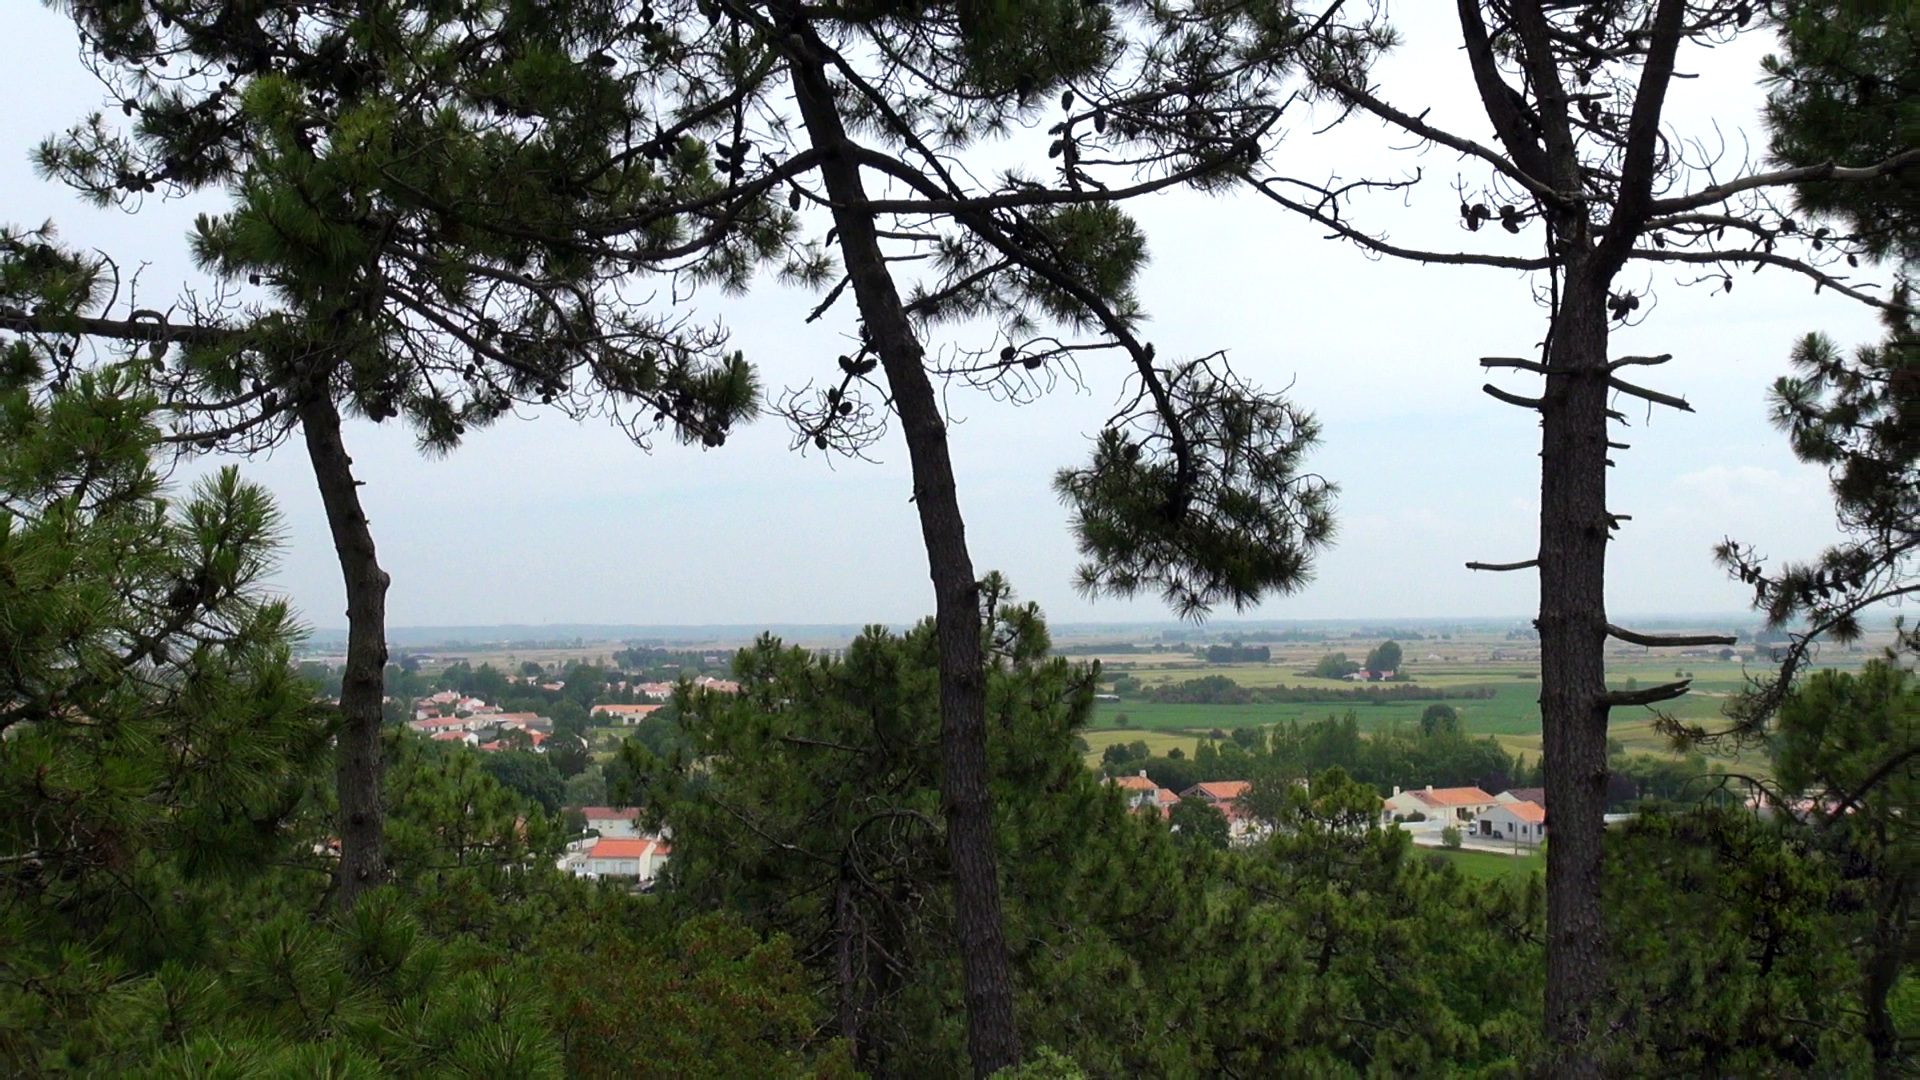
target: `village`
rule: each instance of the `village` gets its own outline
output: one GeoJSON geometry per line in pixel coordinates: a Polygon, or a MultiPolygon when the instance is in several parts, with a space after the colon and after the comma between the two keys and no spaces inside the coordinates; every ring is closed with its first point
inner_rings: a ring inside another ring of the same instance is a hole
{"type": "MultiPolygon", "coordinates": [[[[681,683],[614,678],[597,693],[588,711],[588,729],[556,731],[554,718],[533,711],[510,711],[477,695],[444,689],[412,699],[409,729],[433,743],[463,747],[482,754],[525,752],[542,755],[569,743],[591,756],[598,741],[611,746],[626,738],[620,729],[631,729],[668,707],[681,683]]],[[[1547,835],[1544,788],[1514,787],[1488,792],[1480,786],[1427,786],[1393,790],[1380,804],[1379,825],[1405,831],[1416,846],[1515,855],[1537,852],[1547,835]]],[[[650,891],[660,879],[672,852],[671,830],[646,831],[638,808],[613,805],[566,805],[559,810],[579,830],[555,865],[575,877],[626,883],[637,891],[650,891]]],[[[1273,826],[1249,811],[1243,798],[1254,784],[1247,780],[1208,780],[1172,790],[1140,772],[1104,777],[1103,782],[1117,789],[1131,811],[1158,816],[1178,833],[1174,810],[1185,802],[1196,810],[1224,819],[1226,843],[1248,847],[1270,836],[1273,826]]],[[[567,690],[566,680],[552,674],[506,675],[507,683],[555,696],[567,690]]],[[[690,690],[732,694],[740,690],[737,681],[701,674],[683,679],[690,690]]],[[[1305,789],[1307,779],[1290,781],[1305,789]]]]}
{"type": "MultiPolygon", "coordinates": [[[[1380,825],[1405,829],[1416,845],[1514,853],[1535,850],[1547,838],[1544,788],[1513,788],[1491,795],[1477,787],[1427,787],[1402,791],[1398,787],[1382,804],[1380,825]]],[[[1201,782],[1177,793],[1159,786],[1142,771],[1134,775],[1109,778],[1106,782],[1124,792],[1129,809],[1171,821],[1175,807],[1191,799],[1225,818],[1230,842],[1241,845],[1256,843],[1270,834],[1272,828],[1245,809],[1241,802],[1253,783],[1243,780],[1201,782]]],[[[1291,782],[1304,788],[1308,782],[1302,779],[1291,782]]]]}
{"type": "MultiPolygon", "coordinates": [[[[574,740],[584,752],[592,746],[588,733],[555,731],[553,718],[530,712],[505,712],[500,706],[451,690],[442,690],[416,699],[408,728],[435,743],[461,745],[486,754],[521,751],[545,754],[555,739],[574,740]]],[[[627,880],[644,892],[652,887],[671,852],[670,835],[646,833],[640,830],[638,809],[583,805],[562,808],[563,813],[578,813],[583,830],[558,861],[558,868],[579,878],[627,880]]],[[[646,699],[642,702],[597,702],[588,710],[591,724],[603,728],[631,727],[667,706],[677,689],[676,683],[614,681],[607,685],[606,696],[646,699]]],[[[717,693],[738,693],[739,685],[732,681],[701,674],[686,681],[693,690],[717,693]]],[[[509,682],[526,682],[549,694],[565,691],[565,681],[544,680],[542,676],[507,676],[509,682]]]]}

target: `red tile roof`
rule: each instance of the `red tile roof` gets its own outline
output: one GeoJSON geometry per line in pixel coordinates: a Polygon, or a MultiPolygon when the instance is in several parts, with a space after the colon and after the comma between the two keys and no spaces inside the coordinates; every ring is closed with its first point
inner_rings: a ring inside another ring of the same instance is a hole
{"type": "Polygon", "coordinates": [[[1456,807],[1496,802],[1494,798],[1477,787],[1418,789],[1402,793],[1412,796],[1428,805],[1447,807],[1456,807]]]}
{"type": "Polygon", "coordinates": [[[1546,799],[1544,788],[1513,788],[1503,793],[1515,800],[1538,804],[1544,807],[1546,799]]]}
{"type": "Polygon", "coordinates": [[[590,820],[605,820],[610,819],[637,820],[639,813],[638,808],[629,808],[619,809],[602,806],[588,806],[582,808],[583,816],[590,820]]]}
{"type": "Polygon", "coordinates": [[[1132,792],[1149,792],[1154,791],[1159,787],[1152,780],[1144,776],[1134,775],[1111,778],[1109,783],[1124,790],[1132,792]]]}
{"type": "Polygon", "coordinates": [[[644,839],[603,839],[598,841],[589,852],[588,857],[592,859],[623,858],[636,858],[645,857],[654,846],[656,841],[644,839]]]}
{"type": "Polygon", "coordinates": [[[1249,781],[1217,781],[1199,783],[1186,790],[1182,795],[1195,795],[1215,801],[1229,801],[1240,797],[1251,786],[1249,781]]]}
{"type": "Polygon", "coordinates": [[[1502,804],[1502,807],[1523,822],[1542,823],[1546,820],[1546,811],[1544,807],[1530,801],[1517,801],[1517,802],[1502,804]]]}

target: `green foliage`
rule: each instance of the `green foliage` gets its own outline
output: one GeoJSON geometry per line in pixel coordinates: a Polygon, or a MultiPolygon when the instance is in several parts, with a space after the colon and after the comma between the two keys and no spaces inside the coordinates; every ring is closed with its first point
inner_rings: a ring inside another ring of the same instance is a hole
{"type": "Polygon", "coordinates": [[[1377,677],[1396,670],[1401,666],[1403,655],[1402,647],[1395,641],[1389,640],[1382,643],[1370,651],[1364,665],[1371,676],[1377,677]]]}
{"type": "Polygon", "coordinates": [[[1139,693],[1143,700],[1163,704],[1239,705],[1257,703],[1293,703],[1354,702],[1374,704],[1389,702],[1452,699],[1484,700],[1495,696],[1495,690],[1485,686],[1450,688],[1427,687],[1406,683],[1385,686],[1321,687],[1244,687],[1227,675],[1211,675],[1153,686],[1139,693]]]}
{"type": "MultiPolygon", "coordinates": [[[[1525,1059],[1537,986],[1536,907],[1503,886],[1482,886],[1411,860],[1404,836],[1379,829],[1379,796],[1335,772],[1308,789],[1286,782],[1275,837],[1256,849],[1227,848],[1227,821],[1209,805],[1176,808],[1178,834],[1155,815],[1137,815],[1080,763],[1070,733],[1086,716],[1091,680],[1009,627],[989,671],[996,824],[1023,1030],[1093,1074],[1342,1075],[1379,1059],[1391,1070],[1479,1066],[1525,1059]]],[[[938,805],[936,664],[930,626],[900,637],[870,629],[837,661],[764,639],[736,659],[739,696],[697,695],[682,716],[688,750],[665,761],[630,743],[625,752],[648,796],[647,816],[675,833],[665,898],[680,911],[744,910],[759,929],[790,934],[837,1033],[849,1037],[863,1069],[946,1073],[963,1066],[956,942],[941,878],[946,854],[932,815],[938,805]]],[[[1247,748],[1226,740],[1213,752],[1247,756],[1247,748]]]]}
{"type": "Polygon", "coordinates": [[[1307,584],[1312,554],[1331,540],[1334,485],[1301,469],[1303,458],[1319,438],[1318,421],[1285,401],[1257,393],[1233,377],[1197,361],[1178,366],[1165,383],[1165,402],[1132,427],[1103,430],[1087,467],[1060,471],[1054,487],[1070,510],[1079,549],[1086,558],[1076,577],[1085,593],[1130,596],[1153,589],[1182,616],[1197,616],[1226,601],[1241,610],[1267,593],[1289,594],[1307,584]]]}
{"type": "Polygon", "coordinates": [[[1453,707],[1443,704],[1429,705],[1423,712],[1420,721],[1421,733],[1427,737],[1455,735],[1459,734],[1459,719],[1457,711],[1453,707]]]}
{"type": "Polygon", "coordinates": [[[1361,664],[1349,660],[1344,652],[1333,652],[1323,656],[1310,672],[1313,676],[1326,679],[1342,679],[1361,670],[1361,664]]]}
{"type": "Polygon", "coordinates": [[[310,851],[318,832],[299,813],[312,805],[329,732],[288,658],[294,631],[284,604],[261,591],[277,542],[277,516],[266,494],[227,468],[201,482],[188,500],[171,499],[149,457],[156,440],[149,401],[120,368],[79,374],[66,385],[47,384],[30,365],[10,373],[0,392],[0,617],[9,630],[0,669],[0,810],[0,860],[7,888],[0,890],[1,1057],[15,1073],[50,1067],[66,1052],[93,1053],[101,1035],[62,1027],[162,940],[190,953],[217,926],[217,912],[183,910],[168,897],[183,887],[218,893],[265,861],[282,862],[311,881],[324,871],[310,851]]]}
{"type": "Polygon", "coordinates": [[[530,802],[537,804],[549,813],[557,812],[564,798],[565,778],[549,755],[526,750],[503,750],[482,756],[482,764],[487,773],[502,785],[530,802]]]}
{"type": "Polygon", "coordinates": [[[626,1076],[649,1067],[632,1059],[608,1064],[607,1022],[639,1023],[659,1075],[696,1076],[849,1074],[837,1052],[810,1037],[818,1021],[788,946],[718,916],[676,930],[646,919],[646,902],[564,877],[554,866],[563,840],[546,816],[489,777],[475,754],[390,732],[387,825],[394,884],[369,893],[340,921],[329,920],[330,716],[289,658],[294,634],[283,605],[260,590],[275,549],[275,516],[266,495],[225,469],[176,500],[153,469],[151,403],[122,371],[108,368],[54,387],[22,370],[0,398],[0,615],[11,631],[0,669],[6,704],[0,750],[0,1070],[11,1076],[626,1076]]]}
{"type": "Polygon", "coordinates": [[[552,958],[544,972],[552,989],[554,1038],[566,1051],[567,1076],[587,1080],[635,1077],[684,1077],[853,1078],[844,1045],[809,1050],[816,1021],[813,1000],[788,940],[761,938],[727,915],[701,915],[666,929],[657,915],[649,915],[643,929],[597,919],[585,911],[545,931],[541,951],[552,958]]]}
{"type": "MultiPolygon", "coordinates": [[[[96,114],[38,150],[38,167],[100,203],[135,203],[145,192],[220,189],[227,205],[197,219],[191,243],[200,264],[229,282],[263,286],[273,302],[234,326],[241,334],[191,349],[152,373],[173,394],[221,408],[182,418],[214,441],[236,438],[251,447],[286,433],[295,399],[324,391],[373,421],[404,416],[427,451],[444,451],[522,402],[613,412],[637,438],[670,423],[679,438],[714,445],[758,408],[755,375],[723,335],[630,305],[615,284],[647,259],[650,244],[675,245],[693,231],[675,214],[658,215],[624,259],[581,243],[582,231],[662,197],[711,195],[719,186],[705,152],[640,156],[619,148],[642,119],[621,75],[578,58],[625,45],[626,23],[594,3],[539,10],[497,0],[455,6],[419,4],[337,14],[309,26],[305,5],[279,0],[236,10],[158,0],[86,2],[68,5],[89,55],[132,121],[122,132],[96,114]],[[167,67],[224,72],[225,78],[181,81],[167,67]]],[[[792,218],[764,198],[741,208],[734,228],[669,258],[692,272],[737,279],[739,265],[782,249],[792,218]]]]}
{"type": "Polygon", "coordinates": [[[1866,1054],[1850,993],[1860,970],[1849,962],[1847,901],[1837,887],[1836,866],[1794,830],[1767,825],[1742,809],[1702,809],[1679,814],[1642,816],[1609,837],[1606,891],[1614,998],[1612,1068],[1625,1073],[1752,1075],[1780,1072],[1854,1076],[1866,1072],[1866,1054]]]}
{"type": "Polygon", "coordinates": [[[1456,825],[1448,825],[1443,827],[1440,834],[1443,847],[1456,850],[1461,849],[1463,840],[1461,831],[1456,825]]]}
{"type": "Polygon", "coordinates": [[[1229,822],[1221,812],[1206,800],[1195,797],[1184,797],[1170,809],[1169,824],[1177,844],[1209,848],[1224,851],[1229,845],[1229,822]]]}
{"type": "MultiPolygon", "coordinates": [[[[1258,789],[1270,785],[1277,799],[1288,784],[1334,768],[1383,795],[1393,787],[1486,785],[1491,790],[1504,790],[1522,770],[1493,738],[1468,739],[1453,731],[1428,732],[1396,724],[1369,735],[1361,733],[1355,713],[1339,718],[1331,717],[1305,725],[1291,722],[1266,729],[1237,729],[1233,740],[1202,739],[1190,759],[1176,749],[1165,756],[1151,756],[1145,743],[1104,751],[1103,768],[1110,776],[1143,772],[1159,786],[1178,792],[1204,781],[1249,780],[1258,789]]],[[[1637,784],[1628,784],[1621,805],[1641,796],[1679,797],[1706,768],[1645,758],[1630,762],[1637,784]]]]}
{"type": "MultiPolygon", "coordinates": [[[[1920,145],[1920,14],[1908,0],[1794,0],[1773,7],[1780,24],[1779,53],[1764,60],[1769,93],[1766,118],[1772,134],[1771,155],[1789,166],[1815,166],[1831,162],[1855,166],[1873,164],[1920,145]]],[[[1796,203],[1805,211],[1842,222],[1872,257],[1896,259],[1909,264],[1920,258],[1920,183],[1910,169],[1865,183],[1808,183],[1796,189],[1796,203]]]]}

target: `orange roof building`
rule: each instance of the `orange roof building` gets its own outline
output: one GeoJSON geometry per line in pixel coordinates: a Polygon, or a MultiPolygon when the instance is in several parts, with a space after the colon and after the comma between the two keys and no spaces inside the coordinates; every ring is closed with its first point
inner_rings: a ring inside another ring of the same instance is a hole
{"type": "Polygon", "coordinates": [[[1252,785],[1247,781],[1215,781],[1196,784],[1181,793],[1182,797],[1198,797],[1214,803],[1230,802],[1239,798],[1252,785]]]}
{"type": "Polygon", "coordinates": [[[1396,815],[1402,818],[1418,813],[1426,820],[1444,820],[1456,822],[1471,822],[1485,811],[1499,804],[1495,797],[1476,787],[1435,788],[1429,785],[1425,788],[1405,791],[1396,790],[1394,795],[1385,800],[1383,812],[1389,819],[1396,815]]]}

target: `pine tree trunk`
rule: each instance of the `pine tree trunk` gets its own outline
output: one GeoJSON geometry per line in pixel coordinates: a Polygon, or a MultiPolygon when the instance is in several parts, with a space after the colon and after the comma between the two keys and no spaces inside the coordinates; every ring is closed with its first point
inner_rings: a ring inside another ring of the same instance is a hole
{"type": "Polygon", "coordinates": [[[1605,563],[1610,526],[1606,496],[1607,418],[1607,279],[1576,261],[1568,269],[1562,305],[1554,324],[1542,413],[1542,471],[1539,560],[1543,749],[1548,820],[1546,1025],[1556,1077],[1599,1075],[1589,1042],[1596,1007],[1605,995],[1604,934],[1601,906],[1602,847],[1607,779],[1604,645],[1606,636],[1605,563]]]}
{"type": "Polygon", "coordinates": [[[789,39],[796,100],[813,145],[830,153],[820,170],[833,206],[839,244],[867,335],[886,375],[911,461],[913,489],[935,592],[941,711],[942,794],[969,1021],[968,1052],[978,1077],[1019,1063],[1021,1055],[1013,1008],[1013,989],[993,844],[988,774],[981,616],[976,577],[967,548],[944,423],[918,341],[883,258],[872,215],[858,208],[867,200],[857,162],[839,151],[849,144],[823,65],[813,44],[797,35],[789,39]]]}
{"type": "MultiPolygon", "coordinates": [[[[1905,970],[1907,957],[1908,896],[1906,876],[1902,867],[1890,869],[1883,864],[1878,896],[1874,904],[1874,923],[1869,945],[1862,996],[1866,1015],[1865,1036],[1871,1049],[1875,1078],[1903,1075],[1900,1032],[1890,1007],[1891,993],[1905,970]]],[[[1900,858],[1889,849],[1883,832],[1880,856],[1882,860],[1900,858]]]]}
{"type": "Polygon", "coordinates": [[[382,735],[386,644],[384,639],[385,597],[390,578],[378,565],[374,544],[342,438],[340,414],[330,395],[323,391],[309,393],[299,408],[306,444],[333,538],[347,596],[348,646],[340,700],[341,723],[337,741],[337,827],[340,850],[336,881],[336,901],[342,911],[350,910],[364,891],[385,881],[382,735]]]}
{"type": "Polygon", "coordinates": [[[837,1021],[840,1036],[850,1046],[850,1056],[857,1065],[861,1064],[860,1018],[858,977],[856,959],[857,914],[853,896],[855,884],[848,854],[843,852],[840,873],[836,882],[834,915],[835,929],[835,961],[838,998],[837,1021]]]}

